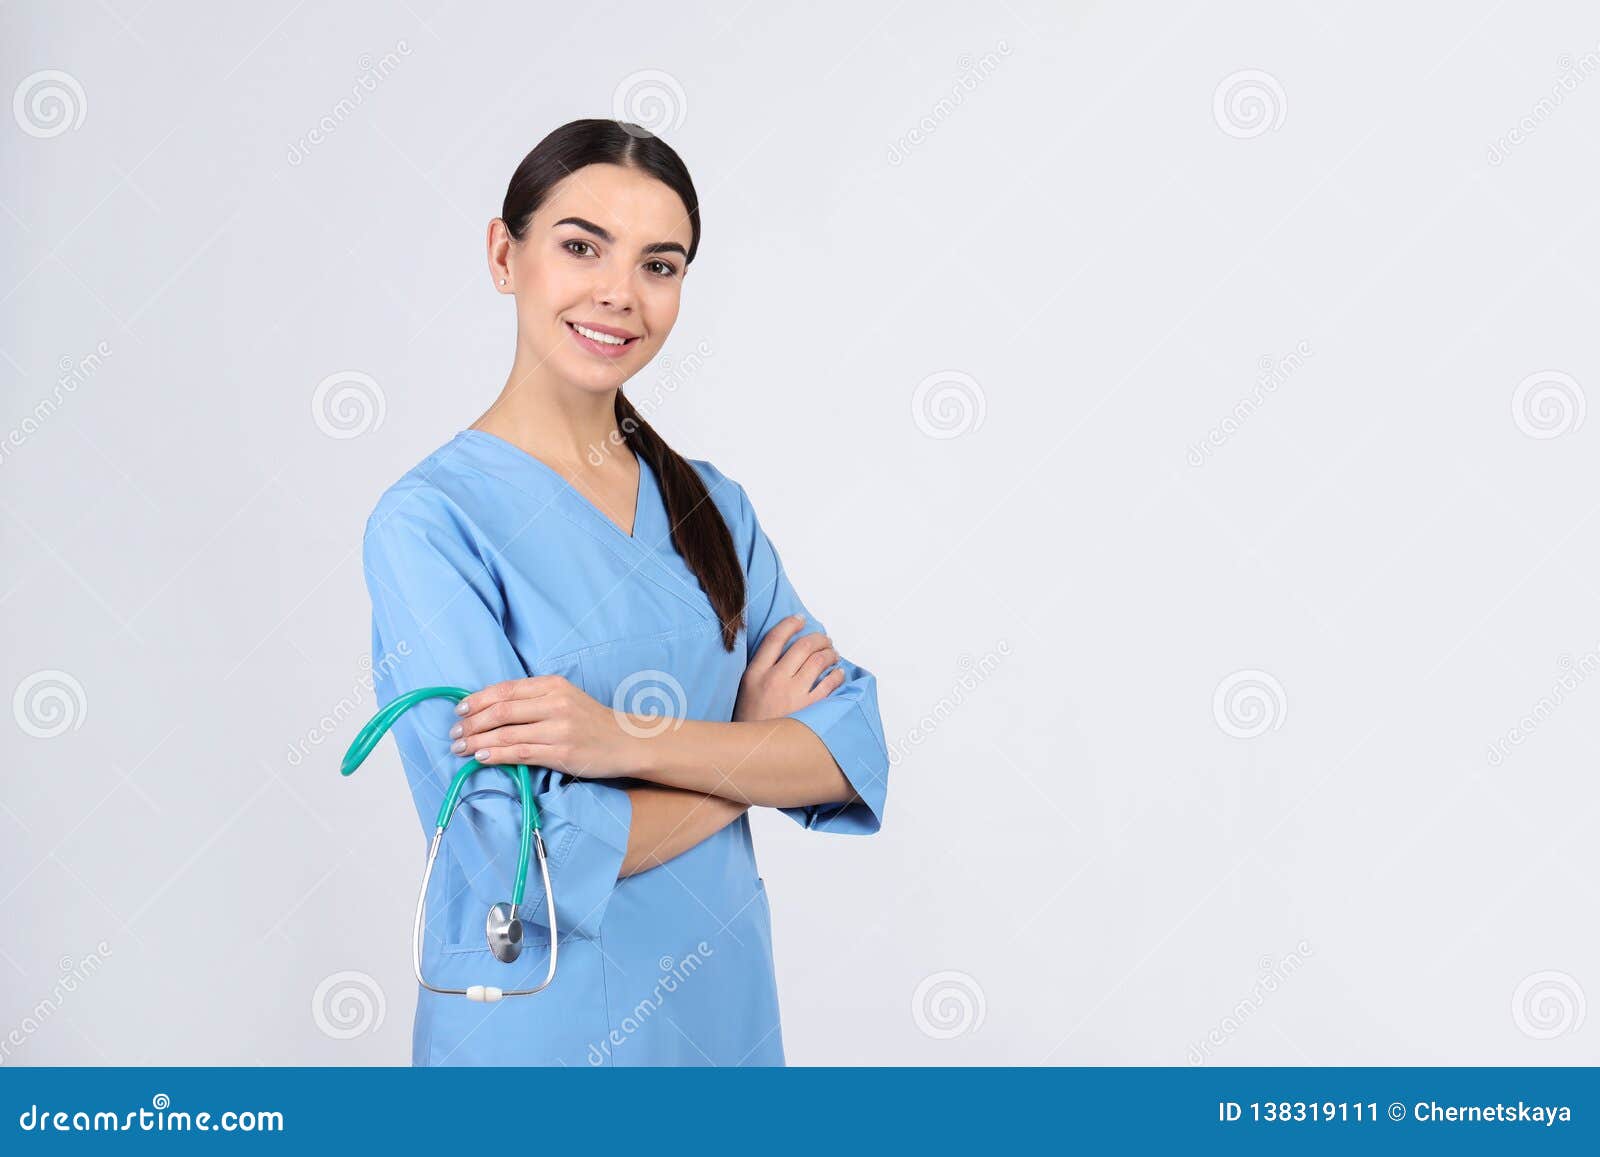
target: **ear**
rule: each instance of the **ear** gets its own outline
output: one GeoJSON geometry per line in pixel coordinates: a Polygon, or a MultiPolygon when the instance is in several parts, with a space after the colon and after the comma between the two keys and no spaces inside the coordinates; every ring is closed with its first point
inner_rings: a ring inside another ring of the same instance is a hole
{"type": "Polygon", "coordinates": [[[486,250],[492,281],[497,292],[504,294],[515,293],[516,284],[511,262],[513,243],[504,221],[497,217],[489,222],[486,239],[486,250]]]}

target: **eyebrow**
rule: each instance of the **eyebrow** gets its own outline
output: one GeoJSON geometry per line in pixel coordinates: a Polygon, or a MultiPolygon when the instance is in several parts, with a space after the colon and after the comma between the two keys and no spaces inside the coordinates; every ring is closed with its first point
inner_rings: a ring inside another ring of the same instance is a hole
{"type": "MultiPolygon", "coordinates": [[[[554,223],[553,228],[568,224],[574,225],[593,234],[609,245],[616,240],[608,230],[581,217],[569,216],[554,223]]],[[[675,242],[659,242],[642,246],[640,255],[648,255],[671,252],[675,252],[687,259],[687,252],[683,246],[675,242]]]]}

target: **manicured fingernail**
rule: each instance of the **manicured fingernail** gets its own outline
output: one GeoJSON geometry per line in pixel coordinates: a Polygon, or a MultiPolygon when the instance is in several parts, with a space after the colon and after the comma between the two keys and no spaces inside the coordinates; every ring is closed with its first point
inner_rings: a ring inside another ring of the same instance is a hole
{"type": "Polygon", "coordinates": [[[458,702],[455,708],[456,715],[464,715],[469,713],[469,700],[464,699],[458,702]]]}
{"type": "Polygon", "coordinates": [[[487,760],[490,754],[489,749],[484,749],[474,753],[474,758],[480,762],[487,760]]]}
{"type": "Polygon", "coordinates": [[[456,724],[449,730],[449,738],[457,738],[461,736],[463,732],[463,724],[456,724]]]}
{"type": "Polygon", "coordinates": [[[457,739],[452,745],[452,751],[457,754],[464,753],[466,748],[466,741],[463,739],[457,739]]]}

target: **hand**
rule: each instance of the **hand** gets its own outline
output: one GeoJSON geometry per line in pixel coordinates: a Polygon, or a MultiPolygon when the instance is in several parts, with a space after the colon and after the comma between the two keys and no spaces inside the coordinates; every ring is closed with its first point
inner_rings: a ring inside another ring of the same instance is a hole
{"type": "Polygon", "coordinates": [[[797,639],[785,650],[785,645],[805,624],[804,616],[793,614],[768,631],[752,657],[742,678],[732,718],[736,722],[781,718],[825,697],[845,681],[843,667],[834,670],[813,688],[821,672],[840,659],[827,635],[812,633],[797,639]]]}
{"type": "Polygon", "coordinates": [[[482,764],[542,766],[590,779],[614,778],[634,774],[639,729],[626,727],[630,719],[601,704],[562,676],[552,675],[509,680],[490,685],[457,704],[457,715],[466,710],[450,733],[456,754],[473,756],[482,764]]]}

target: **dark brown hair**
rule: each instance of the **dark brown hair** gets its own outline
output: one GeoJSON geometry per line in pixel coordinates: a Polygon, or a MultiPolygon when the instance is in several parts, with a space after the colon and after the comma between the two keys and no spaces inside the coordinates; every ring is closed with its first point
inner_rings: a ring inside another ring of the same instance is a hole
{"type": "MultiPolygon", "coordinates": [[[[731,652],[744,620],[745,580],[728,527],[698,472],[653,430],[619,388],[615,398],[615,415],[620,433],[629,446],[650,465],[661,485],[674,547],[698,579],[720,621],[724,648],[731,652]]],[[[601,162],[634,168],[663,182],[681,198],[692,232],[684,266],[693,261],[701,238],[698,199],[686,166],[671,147],[643,127],[607,119],[580,119],[561,126],[544,138],[519,164],[508,185],[501,216],[512,239],[522,241],[530,220],[557,183],[581,167],[601,162]]]]}

